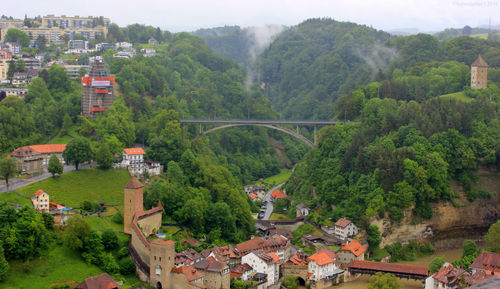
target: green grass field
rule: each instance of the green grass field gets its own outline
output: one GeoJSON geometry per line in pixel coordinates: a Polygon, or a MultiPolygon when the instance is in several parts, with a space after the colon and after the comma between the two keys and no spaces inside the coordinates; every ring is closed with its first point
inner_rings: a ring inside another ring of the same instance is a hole
{"type": "Polygon", "coordinates": [[[60,133],[48,143],[52,144],[65,144],[69,143],[72,139],[80,135],[76,132],[77,126],[74,126],[74,127],[70,129],[68,134],[66,135],[62,135],[60,130],[60,133]]]}
{"type": "Polygon", "coordinates": [[[269,219],[271,220],[275,220],[288,219],[286,215],[277,213],[272,213],[269,219]]]}
{"type": "Polygon", "coordinates": [[[281,169],[279,174],[264,179],[264,182],[270,184],[274,184],[276,185],[284,182],[288,180],[292,174],[292,170],[288,169],[281,169]]]}
{"type": "Polygon", "coordinates": [[[443,95],[440,96],[441,99],[454,99],[465,102],[472,102],[473,100],[473,98],[471,98],[465,95],[463,91],[462,91],[460,92],[459,92],[443,95]]]}
{"type": "Polygon", "coordinates": [[[31,202],[30,200],[19,196],[12,192],[8,192],[10,193],[1,193],[0,196],[0,202],[5,202],[8,204],[16,204],[24,206],[24,205],[31,206],[31,202]]]}
{"type": "MultiPolygon", "coordinates": [[[[84,262],[78,253],[68,249],[61,245],[54,245],[54,249],[49,252],[46,256],[41,257],[29,262],[28,265],[16,261],[10,263],[11,268],[8,273],[6,280],[0,283],[0,288],[31,289],[47,288],[50,284],[62,281],[73,280],[79,283],[89,277],[98,275],[104,273],[101,269],[94,265],[89,265],[84,262]]],[[[122,280],[126,283],[121,288],[128,288],[136,284],[141,284],[136,276],[128,276],[124,277],[119,275],[113,277],[118,281],[122,280]]]]}
{"type": "Polygon", "coordinates": [[[109,205],[116,205],[120,207],[123,205],[123,193],[124,187],[131,178],[127,170],[117,170],[113,169],[105,170],[101,170],[97,168],[91,168],[65,173],[57,178],[50,178],[40,182],[35,183],[17,190],[20,194],[31,197],[37,190],[42,189],[50,195],[50,201],[65,205],[71,207],[79,207],[83,201],[87,200],[104,202],[109,205]]]}

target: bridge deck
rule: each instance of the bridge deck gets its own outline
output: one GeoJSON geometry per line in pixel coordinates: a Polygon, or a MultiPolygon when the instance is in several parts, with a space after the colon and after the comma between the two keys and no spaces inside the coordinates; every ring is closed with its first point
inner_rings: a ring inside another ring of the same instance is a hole
{"type": "Polygon", "coordinates": [[[363,261],[355,260],[346,265],[351,273],[370,274],[375,274],[376,272],[391,273],[395,275],[400,278],[405,278],[421,280],[425,279],[428,275],[428,271],[427,267],[423,266],[410,265],[406,264],[389,263],[369,261],[363,261]]]}
{"type": "Polygon", "coordinates": [[[358,123],[360,122],[348,121],[330,121],[326,120],[322,121],[298,120],[221,120],[199,119],[181,119],[180,122],[186,124],[227,124],[256,125],[260,124],[265,125],[308,125],[312,126],[317,125],[333,125],[347,123],[358,123]]]}

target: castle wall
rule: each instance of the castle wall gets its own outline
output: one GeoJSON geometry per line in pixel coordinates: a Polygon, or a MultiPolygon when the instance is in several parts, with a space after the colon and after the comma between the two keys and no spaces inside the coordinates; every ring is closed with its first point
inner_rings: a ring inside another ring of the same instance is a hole
{"type": "Polygon", "coordinates": [[[138,226],[134,226],[134,230],[132,230],[131,237],[131,244],[138,254],[142,261],[146,264],[150,264],[150,249],[147,241],[140,231],[137,227],[138,226]]]}
{"type": "Polygon", "coordinates": [[[487,86],[487,74],[488,68],[486,67],[472,67],[471,70],[471,88],[474,89],[479,89],[486,88],[487,86]]]}
{"type": "Polygon", "coordinates": [[[162,212],[160,211],[152,215],[146,217],[140,218],[137,222],[141,229],[144,234],[144,235],[148,236],[154,232],[157,232],[161,226],[162,220],[162,212]]]}

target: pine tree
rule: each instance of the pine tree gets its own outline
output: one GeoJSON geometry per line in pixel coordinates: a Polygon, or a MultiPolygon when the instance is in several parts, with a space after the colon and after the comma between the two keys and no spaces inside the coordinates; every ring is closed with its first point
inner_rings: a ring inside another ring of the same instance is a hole
{"type": "Polygon", "coordinates": [[[96,162],[98,163],[101,168],[106,169],[110,168],[112,165],[114,160],[113,155],[110,151],[106,143],[102,143],[96,154],[96,162]]]}

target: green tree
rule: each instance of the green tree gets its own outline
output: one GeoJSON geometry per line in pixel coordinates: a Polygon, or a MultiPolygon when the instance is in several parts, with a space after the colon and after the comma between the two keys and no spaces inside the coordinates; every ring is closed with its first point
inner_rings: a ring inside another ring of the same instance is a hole
{"type": "Polygon", "coordinates": [[[6,183],[7,192],[9,189],[9,179],[15,176],[17,172],[17,162],[15,158],[3,158],[5,159],[0,159],[0,176],[6,183]]]}
{"type": "Polygon", "coordinates": [[[54,154],[50,157],[48,165],[48,171],[52,174],[53,178],[56,174],[61,175],[63,172],[63,166],[58,157],[56,157],[58,156],[54,154]]]}
{"type": "Polygon", "coordinates": [[[9,29],[8,29],[6,34],[5,37],[5,42],[15,42],[19,43],[22,47],[28,47],[30,43],[30,38],[27,33],[19,29],[11,28],[9,29]]]}
{"type": "Polygon", "coordinates": [[[367,239],[369,246],[369,250],[372,252],[379,246],[382,240],[381,238],[381,234],[377,226],[375,225],[370,225],[367,230],[367,239]]]}
{"type": "Polygon", "coordinates": [[[403,288],[403,286],[397,282],[397,278],[392,274],[388,273],[386,274],[380,273],[382,272],[377,272],[376,274],[371,277],[370,277],[368,286],[366,287],[369,289],[396,289],[403,288]]]}
{"type": "Polygon", "coordinates": [[[440,257],[436,258],[434,258],[429,265],[428,269],[430,274],[433,274],[439,270],[446,261],[444,258],[440,257]]]}
{"type": "Polygon", "coordinates": [[[114,159],[113,155],[109,149],[106,143],[103,142],[100,146],[96,153],[96,161],[100,168],[107,169],[111,167],[113,163],[114,159]]]}
{"type": "Polygon", "coordinates": [[[476,243],[472,240],[467,240],[463,243],[462,258],[463,258],[467,256],[472,256],[477,257],[478,251],[478,249],[476,243]]]}
{"type": "Polygon", "coordinates": [[[299,284],[299,281],[297,276],[292,275],[289,275],[285,276],[283,281],[282,284],[284,286],[288,289],[294,289],[298,288],[299,284]]]}
{"type": "Polygon", "coordinates": [[[79,216],[73,216],[68,219],[66,229],[63,236],[64,243],[70,248],[74,250],[83,250],[85,245],[88,241],[89,235],[91,231],[91,228],[89,224],[86,220],[79,216]]]}
{"type": "Polygon", "coordinates": [[[107,230],[105,230],[102,234],[102,244],[103,244],[105,249],[108,250],[113,250],[117,248],[118,246],[118,238],[116,234],[113,230],[109,229],[107,230]]]}
{"type": "Polygon", "coordinates": [[[92,160],[92,153],[89,141],[85,138],[81,137],[78,137],[73,139],[67,144],[66,148],[63,153],[63,157],[68,164],[74,164],[77,171],[78,170],[79,164],[84,162],[88,162],[92,160]]]}
{"type": "Polygon", "coordinates": [[[61,132],[62,135],[68,135],[71,128],[73,124],[73,122],[69,114],[65,114],[63,118],[63,122],[61,132]]]}
{"type": "Polygon", "coordinates": [[[0,281],[4,281],[7,276],[7,274],[9,270],[9,264],[6,259],[4,253],[3,244],[4,243],[0,242],[0,281]]]}
{"type": "Polygon", "coordinates": [[[499,253],[500,253],[500,220],[495,223],[495,224],[491,225],[485,237],[487,246],[494,252],[499,253]]]}
{"type": "Polygon", "coordinates": [[[120,269],[119,268],[120,274],[127,276],[125,275],[130,275],[134,274],[136,269],[134,261],[130,258],[128,257],[124,257],[119,261],[119,265],[120,269]]]}

